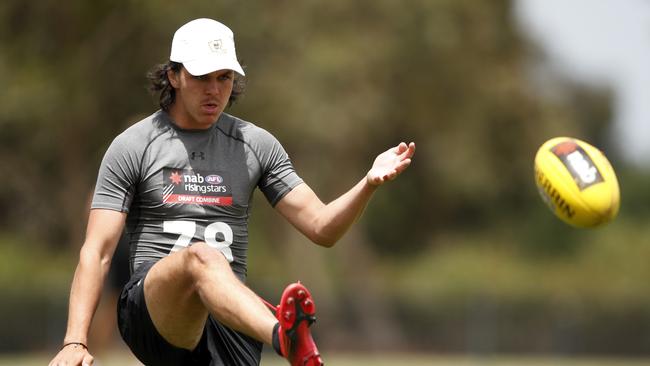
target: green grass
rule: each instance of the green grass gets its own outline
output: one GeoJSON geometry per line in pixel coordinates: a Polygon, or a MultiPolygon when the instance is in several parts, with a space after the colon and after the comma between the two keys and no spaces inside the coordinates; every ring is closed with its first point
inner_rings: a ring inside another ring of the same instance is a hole
{"type": "MultiPolygon", "coordinates": [[[[572,358],[548,357],[505,357],[497,356],[491,357],[449,356],[410,354],[331,354],[325,359],[327,366],[359,366],[363,365],[382,366],[396,365],[405,366],[547,366],[638,366],[650,364],[650,359],[584,358],[580,357],[572,358]]],[[[0,366],[44,366],[49,362],[48,356],[18,355],[14,356],[0,356],[0,366]]],[[[134,358],[127,354],[118,354],[99,357],[96,361],[95,366],[142,366],[134,358]]],[[[286,362],[275,355],[266,354],[261,366],[287,366],[286,362]]]]}

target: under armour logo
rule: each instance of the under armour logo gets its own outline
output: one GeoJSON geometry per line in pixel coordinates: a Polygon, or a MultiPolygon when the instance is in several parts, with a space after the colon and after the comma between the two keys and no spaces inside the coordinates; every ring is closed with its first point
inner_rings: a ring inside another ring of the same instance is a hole
{"type": "Polygon", "coordinates": [[[191,152],[190,157],[192,160],[196,160],[198,158],[201,160],[205,160],[205,153],[203,152],[193,152],[195,151],[191,152]]]}

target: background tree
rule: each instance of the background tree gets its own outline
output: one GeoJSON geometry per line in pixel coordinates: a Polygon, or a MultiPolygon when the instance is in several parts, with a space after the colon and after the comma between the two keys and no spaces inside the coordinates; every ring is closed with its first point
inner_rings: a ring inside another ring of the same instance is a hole
{"type": "Polygon", "coordinates": [[[330,200],[363,176],[375,154],[404,139],[418,142],[417,158],[407,173],[377,192],[360,223],[330,252],[309,245],[257,196],[251,231],[250,285],[272,300],[285,283],[300,278],[312,285],[323,313],[318,330],[326,347],[355,348],[419,347],[423,349],[497,351],[501,350],[590,351],[607,344],[612,352],[647,352],[648,319],[647,260],[647,173],[630,170],[610,154],[621,179],[624,201],[617,223],[599,231],[576,231],[556,221],[541,203],[533,183],[532,160],[538,146],[551,136],[566,135],[583,138],[608,151],[606,133],[611,114],[608,93],[560,83],[550,92],[537,82],[539,51],[524,41],[513,22],[510,1],[343,1],[210,2],[189,0],[175,7],[164,1],[4,1],[0,6],[0,78],[4,87],[0,102],[0,163],[4,176],[0,198],[0,238],[7,264],[0,287],[7,296],[4,313],[8,324],[47,306],[54,310],[39,313],[48,330],[41,339],[30,333],[0,335],[0,350],[56,344],[62,334],[69,281],[85,224],[84,212],[102,154],[116,133],[158,108],[154,98],[147,95],[145,74],[152,65],[167,60],[171,35],[183,22],[200,16],[220,19],[235,31],[238,54],[246,66],[248,92],[230,112],[272,131],[283,143],[300,173],[324,200],[330,200]],[[583,332],[612,335],[629,342],[611,343],[611,338],[585,337],[571,343],[557,342],[583,332]],[[526,331],[538,332],[540,336],[525,342],[511,335],[526,331]],[[33,279],[17,286],[11,279],[26,275],[33,279]]]}

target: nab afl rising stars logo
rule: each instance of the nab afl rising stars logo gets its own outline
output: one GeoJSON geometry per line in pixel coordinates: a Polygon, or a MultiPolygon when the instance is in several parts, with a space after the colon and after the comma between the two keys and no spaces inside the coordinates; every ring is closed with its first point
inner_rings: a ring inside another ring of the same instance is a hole
{"type": "Polygon", "coordinates": [[[190,170],[185,169],[163,168],[163,176],[162,203],[183,204],[192,204],[216,206],[230,206],[234,203],[230,187],[223,175],[214,172],[190,170]]]}

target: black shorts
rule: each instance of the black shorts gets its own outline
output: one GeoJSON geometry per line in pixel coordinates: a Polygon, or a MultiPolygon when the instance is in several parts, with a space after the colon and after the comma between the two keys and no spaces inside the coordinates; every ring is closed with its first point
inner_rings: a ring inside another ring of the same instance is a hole
{"type": "Polygon", "coordinates": [[[210,316],[206,323],[202,337],[196,348],[192,351],[176,347],[168,343],[158,332],[153,324],[146,307],[143,286],[144,278],[155,262],[149,262],[140,265],[123,289],[118,304],[118,326],[122,337],[136,357],[144,364],[148,366],[169,365],[179,366],[184,365],[228,366],[245,365],[259,365],[261,359],[262,343],[252,338],[224,326],[210,316]]]}

